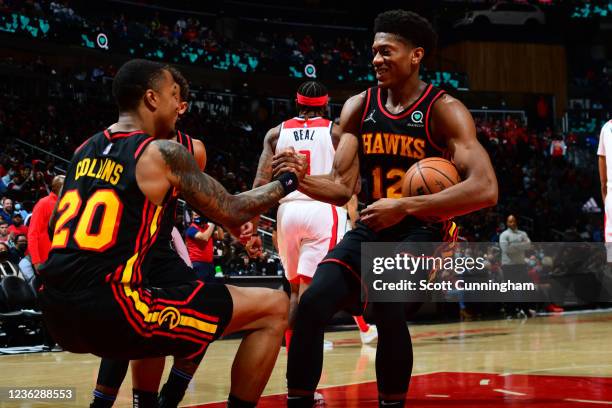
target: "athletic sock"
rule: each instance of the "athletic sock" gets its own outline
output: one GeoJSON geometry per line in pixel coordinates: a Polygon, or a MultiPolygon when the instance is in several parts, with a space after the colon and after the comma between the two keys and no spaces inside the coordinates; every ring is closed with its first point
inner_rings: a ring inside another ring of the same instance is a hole
{"type": "Polygon", "coordinates": [[[287,396],[287,408],[310,408],[314,407],[315,402],[314,397],[314,393],[307,396],[287,396]]]}
{"type": "Polygon", "coordinates": [[[133,408],[158,408],[158,396],[157,392],[146,391],[135,389],[133,389],[133,408]]]}
{"type": "Polygon", "coordinates": [[[98,390],[94,390],[93,393],[94,401],[90,404],[90,408],[108,408],[112,407],[115,401],[116,397],[117,396],[105,394],[98,390]]]}
{"type": "Polygon", "coordinates": [[[365,321],[363,317],[364,316],[354,316],[354,319],[358,326],[360,331],[363,332],[367,332],[369,328],[369,326],[365,321]]]}
{"type": "Polygon", "coordinates": [[[183,398],[187,388],[193,376],[173,367],[170,373],[167,381],[162,388],[159,397],[159,408],[165,408],[176,407],[183,398]]]}
{"type": "Polygon", "coordinates": [[[236,397],[231,394],[229,394],[227,401],[227,408],[255,408],[257,404],[257,402],[248,402],[240,399],[236,397]]]}

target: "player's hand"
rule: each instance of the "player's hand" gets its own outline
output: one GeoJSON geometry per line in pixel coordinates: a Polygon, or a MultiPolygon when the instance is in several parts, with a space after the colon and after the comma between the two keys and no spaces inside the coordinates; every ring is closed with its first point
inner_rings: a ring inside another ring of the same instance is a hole
{"type": "Polygon", "coordinates": [[[292,146],[277,154],[273,157],[272,164],[273,176],[277,177],[282,174],[290,171],[296,174],[300,182],[303,179],[308,170],[308,164],[304,155],[295,152],[292,146]]]}
{"type": "Polygon", "coordinates": [[[263,252],[263,246],[261,238],[259,235],[253,235],[249,241],[245,246],[246,252],[250,258],[257,258],[261,256],[263,252]]]}
{"type": "Polygon", "coordinates": [[[240,234],[238,238],[241,243],[241,244],[246,245],[249,241],[253,235],[254,231],[254,227],[252,222],[247,222],[240,227],[240,234]]]}
{"type": "Polygon", "coordinates": [[[403,206],[399,199],[383,198],[370,205],[360,212],[360,221],[376,232],[389,227],[398,223],[407,215],[403,206]]]}

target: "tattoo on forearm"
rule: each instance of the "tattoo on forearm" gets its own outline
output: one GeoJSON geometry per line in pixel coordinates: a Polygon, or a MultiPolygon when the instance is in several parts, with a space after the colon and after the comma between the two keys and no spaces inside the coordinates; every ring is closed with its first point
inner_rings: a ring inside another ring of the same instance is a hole
{"type": "Polygon", "coordinates": [[[211,177],[200,171],[192,155],[181,145],[167,140],[159,140],[155,142],[171,172],[178,180],[177,186],[188,203],[192,205],[212,219],[228,226],[238,226],[265,211],[278,202],[284,195],[284,190],[279,182],[266,184],[265,186],[236,195],[229,194],[221,184],[211,177]]]}

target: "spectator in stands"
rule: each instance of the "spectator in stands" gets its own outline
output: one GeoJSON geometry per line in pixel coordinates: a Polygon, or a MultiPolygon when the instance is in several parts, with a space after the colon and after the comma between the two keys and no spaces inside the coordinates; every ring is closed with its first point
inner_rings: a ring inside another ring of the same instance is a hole
{"type": "Polygon", "coordinates": [[[19,212],[15,211],[12,216],[12,224],[8,228],[10,239],[14,241],[18,235],[27,235],[28,227],[23,224],[23,215],[19,212]]]}
{"type": "Polygon", "coordinates": [[[186,231],[186,243],[189,254],[191,260],[198,279],[208,282],[213,280],[215,275],[213,260],[213,241],[212,236],[215,229],[215,224],[206,220],[194,211],[193,214],[193,221],[186,231]]]}
{"type": "Polygon", "coordinates": [[[12,199],[8,198],[4,198],[2,201],[2,207],[0,210],[0,217],[9,224],[11,224],[12,220],[13,211],[13,203],[12,199]]]}
{"type": "Polygon", "coordinates": [[[28,252],[28,238],[25,234],[20,234],[15,237],[14,246],[9,250],[11,253],[11,261],[19,266],[19,270],[22,272],[23,278],[27,281],[31,280],[34,276],[34,268],[30,259],[28,252]]]}
{"type": "Polygon", "coordinates": [[[0,242],[3,243],[8,243],[9,239],[10,238],[8,229],[9,225],[6,221],[2,220],[0,220],[0,242]]]}
{"type": "MultiPolygon", "coordinates": [[[[500,236],[501,257],[502,269],[505,278],[514,282],[531,282],[526,264],[525,253],[529,248],[531,241],[526,232],[519,230],[517,221],[515,215],[509,215],[506,222],[507,228],[500,236]]],[[[514,307],[518,317],[525,318],[528,312],[535,315],[535,311],[531,312],[529,308],[530,305],[522,299],[513,299],[515,302],[514,307]]]]}
{"type": "Polygon", "coordinates": [[[30,227],[28,231],[29,251],[31,258],[31,262],[36,270],[40,265],[46,261],[51,245],[47,229],[52,212],[64,182],[64,176],[60,175],[53,178],[51,185],[51,193],[37,202],[32,212],[30,223],[30,227]]]}

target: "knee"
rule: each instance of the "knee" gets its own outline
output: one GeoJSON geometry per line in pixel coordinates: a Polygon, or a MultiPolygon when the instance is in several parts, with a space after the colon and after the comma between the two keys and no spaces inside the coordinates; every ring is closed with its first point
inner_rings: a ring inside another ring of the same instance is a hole
{"type": "Polygon", "coordinates": [[[296,314],[295,312],[296,321],[309,322],[315,325],[326,325],[328,321],[334,313],[336,311],[333,305],[329,303],[329,298],[318,296],[316,292],[308,289],[301,297],[298,303],[296,314]]]}
{"type": "Polygon", "coordinates": [[[287,329],[288,323],[289,299],[283,291],[275,290],[270,295],[269,299],[270,305],[268,309],[269,321],[269,326],[274,329],[283,332],[287,329]]]}

